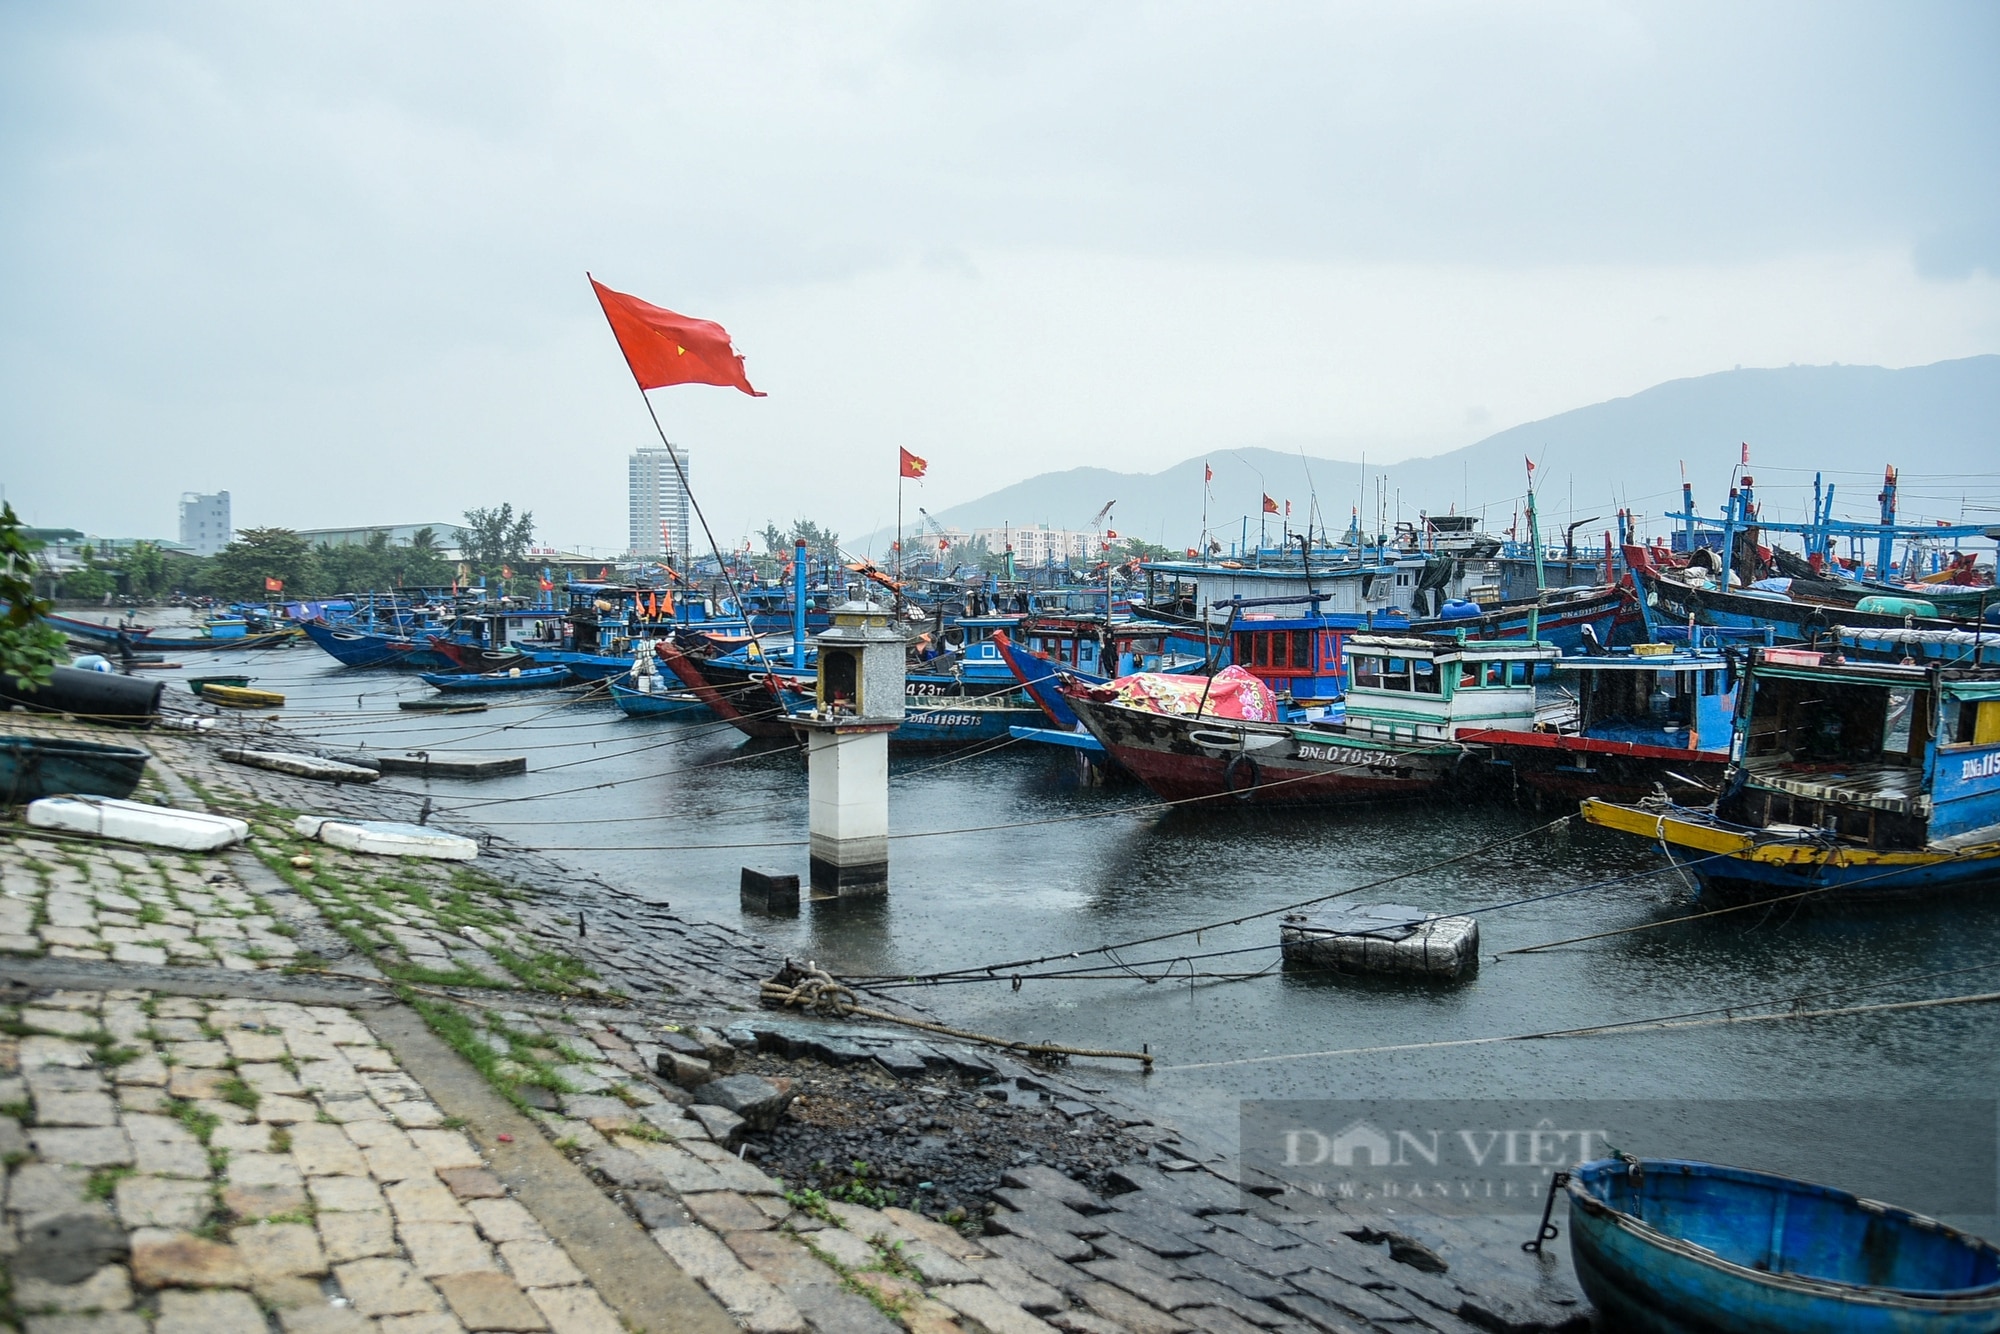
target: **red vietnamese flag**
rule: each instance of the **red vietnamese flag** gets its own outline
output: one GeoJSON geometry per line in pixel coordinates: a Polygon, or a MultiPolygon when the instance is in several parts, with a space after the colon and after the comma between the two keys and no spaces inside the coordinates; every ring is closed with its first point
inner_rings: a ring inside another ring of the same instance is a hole
{"type": "Polygon", "coordinates": [[[682,315],[608,288],[591,278],[592,286],[637,383],[642,390],[687,383],[734,387],[753,396],[766,396],[749,385],[741,356],[734,351],[728,332],[719,324],[682,315]]]}
{"type": "Polygon", "coordinates": [[[926,460],[905,449],[899,448],[900,477],[911,479],[921,479],[925,477],[928,465],[926,460]]]}
{"type": "Polygon", "coordinates": [[[1205,484],[1212,482],[1213,476],[1212,468],[1205,463],[1204,470],[1204,478],[1205,484]]]}
{"type": "Polygon", "coordinates": [[[264,581],[265,590],[268,592],[282,592],[284,584],[282,579],[267,576],[264,581]]]}
{"type": "Polygon", "coordinates": [[[1262,498],[1262,508],[1264,513],[1271,514],[1275,514],[1279,512],[1279,507],[1277,502],[1266,494],[1262,498]]]}

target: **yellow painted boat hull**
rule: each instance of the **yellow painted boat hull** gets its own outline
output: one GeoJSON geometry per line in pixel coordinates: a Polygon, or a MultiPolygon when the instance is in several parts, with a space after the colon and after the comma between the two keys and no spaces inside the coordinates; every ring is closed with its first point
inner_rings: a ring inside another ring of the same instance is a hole
{"type": "Polygon", "coordinates": [[[206,685],[201,693],[202,698],[223,706],[241,708],[283,708],[287,700],[284,695],[276,692],[249,688],[217,685],[206,685]]]}

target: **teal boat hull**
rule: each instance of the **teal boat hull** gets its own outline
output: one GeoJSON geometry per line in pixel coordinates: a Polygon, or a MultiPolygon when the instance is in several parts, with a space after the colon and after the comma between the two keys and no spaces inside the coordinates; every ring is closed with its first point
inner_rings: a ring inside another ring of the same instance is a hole
{"type": "Polygon", "coordinates": [[[56,795],[91,795],[125,799],[136,789],[149,756],[145,751],[134,748],[56,738],[0,735],[0,804],[16,805],[56,795]]]}

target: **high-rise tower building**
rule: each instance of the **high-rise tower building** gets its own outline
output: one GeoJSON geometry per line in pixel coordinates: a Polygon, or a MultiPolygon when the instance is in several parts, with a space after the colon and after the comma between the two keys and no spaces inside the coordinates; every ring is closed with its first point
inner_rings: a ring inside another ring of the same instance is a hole
{"type": "Polygon", "coordinates": [[[630,455],[628,467],[629,552],[633,557],[658,559],[671,556],[676,565],[684,567],[693,548],[690,525],[692,515],[689,493],[673,463],[677,456],[682,473],[690,468],[690,455],[685,448],[674,447],[672,454],[662,446],[645,446],[630,455]]]}
{"type": "Polygon", "coordinates": [[[230,492],[224,491],[214,494],[182,493],[179,506],[179,543],[201,556],[212,556],[221,551],[231,540],[232,530],[230,492]]]}

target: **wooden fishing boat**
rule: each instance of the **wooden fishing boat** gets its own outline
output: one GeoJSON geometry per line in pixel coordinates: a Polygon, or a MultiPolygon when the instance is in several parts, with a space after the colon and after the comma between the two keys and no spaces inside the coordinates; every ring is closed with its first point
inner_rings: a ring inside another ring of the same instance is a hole
{"type": "Polygon", "coordinates": [[[1562,659],[1553,664],[1556,687],[1576,698],[1575,722],[1533,730],[1459,729],[1458,739],[1486,746],[1496,780],[1517,782],[1538,799],[1573,802],[1592,796],[1633,802],[1661,789],[1675,800],[1705,805],[1721,790],[1727,764],[1741,650],[1718,648],[1712,639],[1721,632],[1701,626],[1695,647],[1657,642],[1562,659]]]}
{"type": "Polygon", "coordinates": [[[1778,1175],[1684,1160],[1615,1158],[1584,1164],[1567,1176],[1571,1251],[1579,1282],[1609,1328],[1646,1334],[1878,1334],[1987,1334],[2000,1329],[2000,1249],[1919,1214],[1778,1175]]]}
{"type": "Polygon", "coordinates": [[[250,649],[270,648],[290,643],[300,637],[300,631],[291,628],[249,634],[240,620],[226,620],[202,629],[200,634],[175,634],[169,629],[133,626],[124,627],[50,613],[42,618],[50,625],[66,634],[105,646],[115,646],[122,640],[133,649],[185,651],[250,649]]]}
{"type": "Polygon", "coordinates": [[[246,687],[216,684],[204,687],[201,697],[213,703],[229,707],[250,709],[261,708],[279,708],[285,706],[286,698],[282,693],[246,687]]]}
{"type": "Polygon", "coordinates": [[[1843,661],[1811,649],[1779,647],[1751,651],[1733,726],[1732,762],[1717,802],[1700,808],[1586,800],[1583,818],[1654,842],[1688,870],[1704,898],[1738,901],[1822,892],[1831,897],[1895,898],[1919,891],[1991,888],[2000,884],[2000,668],[1843,661]]]}
{"type": "Polygon", "coordinates": [[[660,678],[654,677],[649,679],[654,689],[639,689],[612,679],[608,684],[612,700],[627,716],[663,718],[706,718],[712,716],[710,709],[692,690],[668,690],[660,678]]]}
{"type": "Polygon", "coordinates": [[[437,689],[449,692],[504,692],[550,688],[571,683],[573,677],[564,665],[523,669],[513,669],[502,673],[484,674],[423,673],[420,679],[437,689]]]}
{"type": "Polygon", "coordinates": [[[1356,634],[1344,646],[1353,675],[1343,721],[1300,726],[1278,720],[1279,700],[1267,684],[1239,666],[1230,666],[1206,684],[1201,679],[1140,674],[1098,686],[1068,685],[1064,694],[1084,724],[1117,762],[1163,799],[1181,801],[1227,796],[1251,805],[1324,805],[1426,795],[1445,787],[1479,752],[1454,736],[1459,727],[1527,730],[1538,721],[1533,672],[1558,656],[1555,646],[1517,641],[1451,642],[1356,634]]]}
{"type": "Polygon", "coordinates": [[[471,713],[486,711],[489,707],[486,703],[457,697],[448,697],[398,701],[399,710],[414,712],[471,713]]]}
{"type": "Polygon", "coordinates": [[[202,676],[185,678],[184,683],[192,694],[201,697],[209,686],[218,686],[240,688],[248,687],[253,678],[247,675],[221,675],[219,676],[202,676]]]}
{"type": "Polygon", "coordinates": [[[60,738],[0,734],[0,804],[17,805],[54,795],[79,794],[123,798],[135,791],[150,755],[140,749],[60,738]]]}

